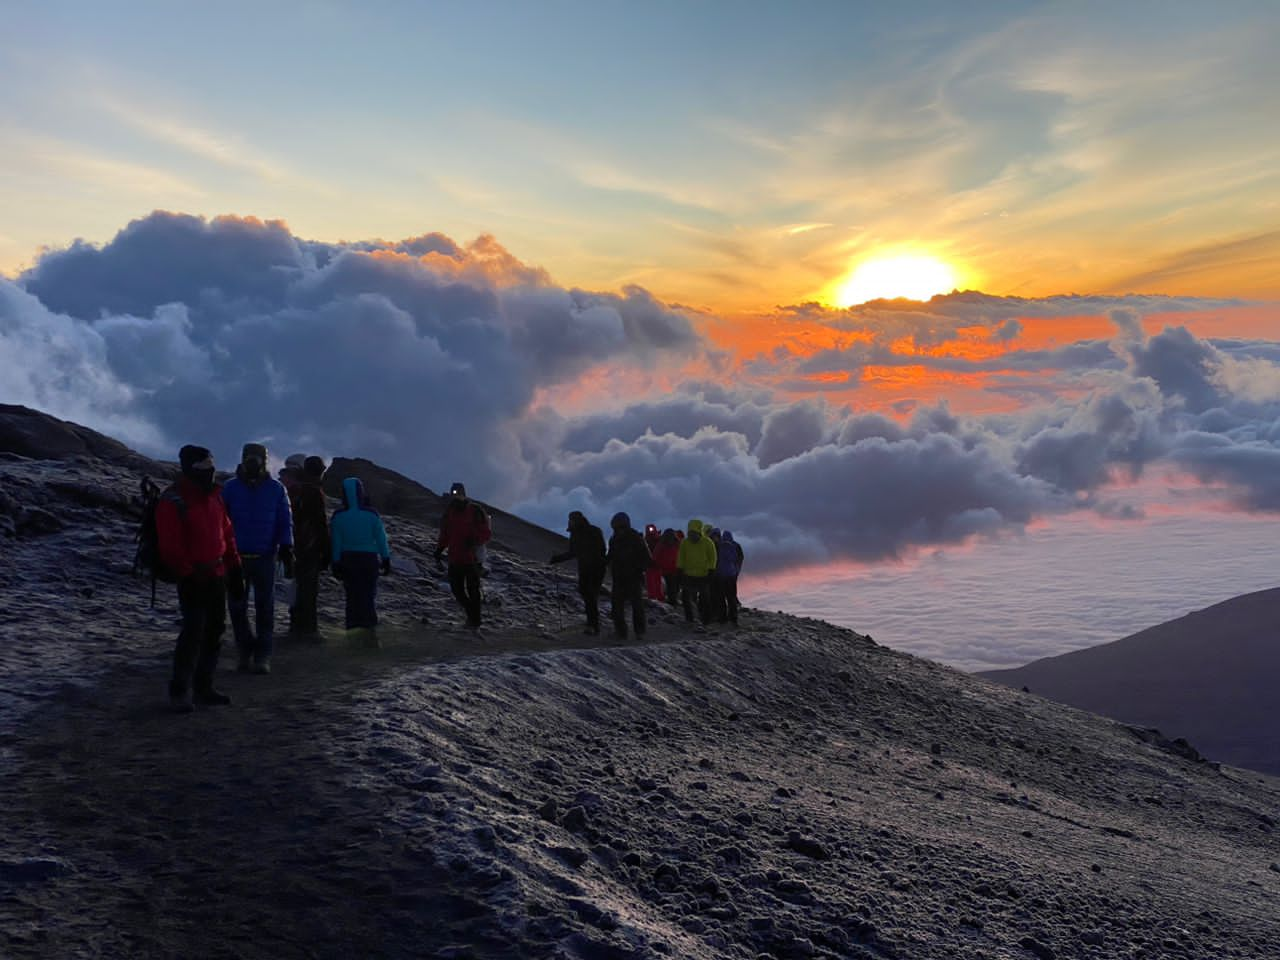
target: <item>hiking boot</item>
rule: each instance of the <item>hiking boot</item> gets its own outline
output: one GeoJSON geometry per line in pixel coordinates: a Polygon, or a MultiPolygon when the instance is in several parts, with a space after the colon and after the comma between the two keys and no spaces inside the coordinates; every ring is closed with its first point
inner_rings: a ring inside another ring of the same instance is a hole
{"type": "Polygon", "coordinates": [[[223,706],[231,704],[231,697],[212,688],[206,691],[199,692],[194,695],[194,703],[205,706],[223,706]]]}
{"type": "Polygon", "coordinates": [[[265,658],[261,660],[254,662],[250,668],[250,672],[256,675],[267,675],[271,673],[271,667],[269,658],[265,658]]]}
{"type": "Polygon", "coordinates": [[[182,693],[171,693],[170,698],[170,707],[173,712],[181,714],[188,714],[194,711],[193,699],[190,690],[182,693]]]}

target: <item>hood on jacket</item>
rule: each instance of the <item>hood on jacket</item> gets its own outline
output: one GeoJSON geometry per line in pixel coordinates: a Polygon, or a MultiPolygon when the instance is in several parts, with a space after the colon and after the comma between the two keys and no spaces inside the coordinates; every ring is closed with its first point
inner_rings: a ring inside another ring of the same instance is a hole
{"type": "Polygon", "coordinates": [[[721,535],[722,540],[726,542],[733,543],[734,541],[733,534],[730,532],[732,531],[724,530],[721,535]]]}
{"type": "Polygon", "coordinates": [[[690,534],[697,533],[701,533],[703,529],[703,522],[697,519],[692,519],[688,522],[687,529],[690,534]]]}
{"type": "Polygon", "coordinates": [[[343,480],[344,504],[347,509],[355,510],[367,506],[368,500],[363,484],[358,477],[348,477],[343,480]]]}

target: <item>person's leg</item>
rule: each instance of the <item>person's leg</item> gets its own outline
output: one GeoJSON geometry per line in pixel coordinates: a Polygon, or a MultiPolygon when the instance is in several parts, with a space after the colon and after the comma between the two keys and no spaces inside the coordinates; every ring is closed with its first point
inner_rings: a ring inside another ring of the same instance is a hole
{"type": "Polygon", "coordinates": [[[448,578],[452,594],[467,615],[470,621],[470,614],[466,592],[466,570],[462,565],[448,564],[448,578]]]}
{"type": "Polygon", "coordinates": [[[276,567],[274,555],[258,557],[251,565],[253,582],[255,617],[257,635],[254,647],[254,661],[259,664],[269,662],[274,646],[275,573],[276,567]]]}
{"type": "Polygon", "coordinates": [[[478,564],[471,564],[464,567],[464,584],[467,598],[466,605],[468,616],[468,621],[472,626],[480,627],[482,619],[482,609],[483,599],[480,580],[480,568],[478,564]]]}
{"type": "Polygon", "coordinates": [[[627,596],[627,586],[619,581],[619,577],[615,576],[610,595],[611,603],[611,618],[613,622],[616,635],[621,638],[625,638],[627,634],[625,615],[625,604],[627,596]]]}
{"type": "Polygon", "coordinates": [[[738,623],[738,617],[739,603],[737,594],[738,576],[733,576],[726,579],[726,589],[727,615],[730,623],[736,626],[738,623]]]}
{"type": "Polygon", "coordinates": [[[304,598],[303,616],[304,629],[306,633],[314,635],[318,633],[318,600],[320,576],[321,572],[319,558],[312,558],[308,563],[303,579],[299,587],[299,596],[304,598]]]}
{"type": "Polygon", "coordinates": [[[693,622],[694,618],[693,607],[692,603],[694,596],[694,591],[693,578],[686,576],[681,576],[680,589],[681,599],[684,615],[687,622],[693,622]]]}
{"type": "Polygon", "coordinates": [[[239,669],[248,670],[256,644],[256,641],[248,617],[248,593],[252,586],[253,579],[251,569],[255,558],[245,557],[242,561],[242,573],[244,580],[244,590],[241,598],[228,598],[228,609],[234,637],[238,653],[239,669]]]}
{"type": "Polygon", "coordinates": [[[580,574],[579,589],[584,602],[586,616],[587,628],[591,633],[599,633],[599,596],[601,584],[600,579],[593,571],[589,570],[580,574]]]}
{"type": "Polygon", "coordinates": [[[678,587],[678,578],[676,574],[664,574],[665,599],[668,604],[674,607],[679,604],[678,587]]]}
{"type": "Polygon", "coordinates": [[[719,620],[718,613],[721,599],[720,592],[720,582],[718,577],[713,573],[709,575],[707,587],[708,595],[708,620],[719,620]]]}
{"type": "Polygon", "coordinates": [[[178,700],[190,696],[193,678],[202,638],[205,632],[205,620],[209,612],[198,591],[199,584],[192,580],[186,580],[178,584],[179,603],[182,620],[182,627],[175,644],[172,673],[169,689],[171,699],[178,700]]]}
{"type": "Polygon", "coordinates": [[[194,671],[193,688],[196,699],[204,698],[207,702],[210,697],[216,695],[213,689],[213,682],[225,629],[226,591],[225,580],[219,579],[202,584],[201,599],[206,611],[199,652],[194,671]]]}
{"type": "Polygon", "coordinates": [[[705,576],[697,579],[697,605],[700,621],[704,626],[709,622],[710,612],[709,581],[709,577],[705,576]]]}
{"type": "Polygon", "coordinates": [[[642,582],[638,578],[634,583],[630,597],[632,608],[632,624],[637,638],[645,635],[647,626],[646,611],[646,600],[642,582]]]}

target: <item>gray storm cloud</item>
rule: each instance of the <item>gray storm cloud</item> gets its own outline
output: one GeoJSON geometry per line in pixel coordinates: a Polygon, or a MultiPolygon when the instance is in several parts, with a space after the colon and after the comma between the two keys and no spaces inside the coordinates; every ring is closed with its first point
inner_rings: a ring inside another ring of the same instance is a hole
{"type": "Polygon", "coordinates": [[[602,521],[619,508],[666,526],[699,516],[735,531],[758,570],[844,558],[871,560],[1020,529],[1038,517],[1082,508],[1115,515],[1106,486],[1160,464],[1218,486],[1242,509],[1280,510],[1280,345],[1271,341],[1204,341],[1180,326],[1146,337],[1141,317],[1233,303],[1150,297],[1003,299],[970,292],[918,304],[882,302],[842,311],[802,304],[781,314],[865,334],[851,347],[806,354],[783,348],[735,363],[708,347],[691,316],[634,286],[615,294],[563,288],[486,236],[463,246],[436,232],[396,242],[319,243],[296,238],[283,223],[156,213],[132,223],[102,247],[80,242],[46,253],[20,278],[0,281],[0,400],[28,404],[101,429],[170,458],[183,441],[205,442],[227,463],[246,439],[266,439],[278,457],[295,450],[370,457],[436,486],[461,477],[481,496],[558,528],[571,508],[602,521]],[[846,373],[853,388],[869,363],[991,375],[990,389],[1020,399],[1016,413],[968,418],[940,404],[906,404],[900,419],[781,392],[810,376],[846,373]],[[1111,316],[1116,337],[1038,349],[1018,348],[1025,319],[1085,314],[1111,316]],[[945,344],[974,326],[985,327],[1001,355],[982,359],[896,351],[904,338],[919,348],[945,344]],[[661,393],[627,396],[621,374],[683,371],[702,377],[661,393]],[[581,382],[598,391],[586,414],[566,416],[541,400],[547,389],[581,382]]]}

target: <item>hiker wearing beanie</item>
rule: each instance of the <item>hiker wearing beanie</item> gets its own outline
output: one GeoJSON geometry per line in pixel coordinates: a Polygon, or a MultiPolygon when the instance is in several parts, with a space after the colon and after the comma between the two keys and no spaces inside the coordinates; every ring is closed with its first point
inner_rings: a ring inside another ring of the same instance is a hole
{"type": "Polygon", "coordinates": [[[693,622],[693,609],[696,604],[701,623],[706,626],[710,615],[708,580],[717,563],[715,548],[710,539],[703,535],[703,523],[696,519],[691,519],[687,525],[688,535],[680,544],[677,562],[683,589],[683,605],[686,621],[693,622]]]}
{"type": "Polygon", "coordinates": [[[294,524],[294,571],[296,591],[294,605],[291,609],[290,633],[302,639],[319,642],[317,605],[320,573],[331,563],[331,548],[327,514],[327,503],[322,484],[326,466],[321,457],[309,456],[304,459],[300,478],[288,489],[294,524]]]}
{"type": "Polygon", "coordinates": [[[632,527],[628,514],[619,511],[611,520],[612,534],[606,559],[612,575],[612,616],[617,637],[625,639],[627,635],[625,608],[630,603],[632,610],[632,621],[637,639],[643,638],[646,632],[646,616],[644,592],[644,579],[652,560],[642,535],[632,527]]]}
{"type": "Polygon", "coordinates": [[[476,630],[481,626],[482,598],[477,550],[491,539],[491,530],[487,514],[481,507],[468,498],[464,484],[456,481],[450,488],[450,499],[441,519],[438,540],[434,556],[438,565],[447,552],[448,558],[448,576],[452,593],[465,612],[469,629],[476,630]]]}
{"type": "Polygon", "coordinates": [[[246,596],[230,601],[230,614],[239,654],[238,671],[269,674],[274,642],[275,568],[278,553],[287,579],[293,577],[293,521],[288,496],[283,485],[267,473],[267,448],[260,443],[246,443],[234,478],[227,482],[222,494],[235,531],[246,582],[246,596]],[[249,626],[247,590],[253,590],[256,636],[249,626]]]}
{"type": "Polygon", "coordinates": [[[721,535],[721,544],[717,554],[717,565],[715,575],[722,604],[719,614],[719,621],[737,626],[739,605],[737,593],[737,585],[744,558],[743,548],[735,541],[731,531],[725,530],[721,535]]]}
{"type": "MultiPolygon", "coordinates": [[[[645,577],[646,595],[648,599],[660,602],[665,600],[663,577],[655,558],[651,562],[645,577]]],[[[644,540],[651,557],[653,559],[660,541],[660,534],[655,524],[647,524],[645,529],[644,540]]]]}
{"type": "Polygon", "coordinates": [[[298,453],[287,456],[284,465],[277,473],[277,478],[285,488],[287,493],[292,493],[292,488],[304,478],[306,455],[298,453]]]}
{"type": "Polygon", "coordinates": [[[550,558],[552,565],[576,558],[578,570],[578,590],[584,602],[587,624],[585,632],[591,635],[599,634],[599,596],[606,570],[607,555],[604,538],[600,528],[590,523],[581,511],[572,511],[568,517],[569,549],[550,558]]]}
{"type": "Polygon", "coordinates": [[[672,606],[679,604],[679,576],[677,564],[678,560],[679,542],[673,529],[668,528],[663,531],[653,552],[654,565],[664,582],[665,601],[672,606]]]}
{"type": "Polygon", "coordinates": [[[172,706],[179,712],[191,712],[195,705],[228,705],[231,699],[212,686],[224,631],[228,596],[243,596],[244,584],[234,531],[215,478],[214,459],[207,448],[187,444],[180,451],[181,478],[160,496],[155,513],[157,545],[161,560],[176,578],[182,625],[175,647],[169,693],[172,706]]]}
{"type": "Polygon", "coordinates": [[[362,642],[366,646],[375,648],[379,646],[376,630],[378,621],[375,603],[379,573],[386,575],[390,573],[390,551],[384,524],[379,514],[372,508],[362,482],[357,477],[347,477],[342,482],[344,503],[333,515],[330,530],[330,555],[334,576],[343,582],[346,595],[345,625],[349,640],[362,642]]]}

